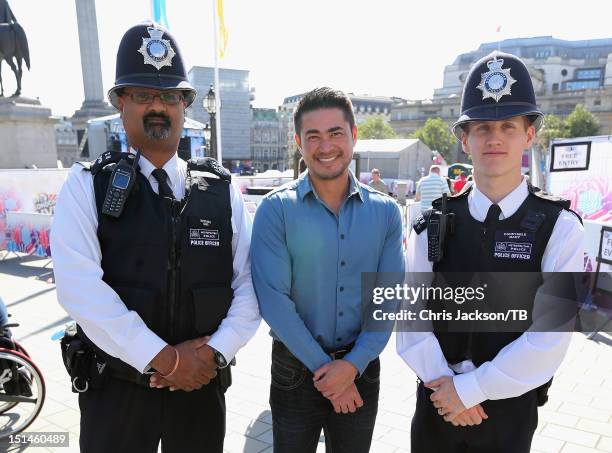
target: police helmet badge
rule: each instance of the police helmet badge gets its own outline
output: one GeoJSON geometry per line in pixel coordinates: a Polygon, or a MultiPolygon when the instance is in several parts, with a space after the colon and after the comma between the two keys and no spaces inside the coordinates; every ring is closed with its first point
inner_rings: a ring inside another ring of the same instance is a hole
{"type": "Polygon", "coordinates": [[[504,60],[500,58],[494,58],[486,63],[489,71],[481,74],[481,80],[477,88],[481,90],[483,94],[482,99],[492,98],[497,102],[505,95],[511,95],[511,87],[516,81],[510,74],[510,68],[503,69],[504,60]]]}
{"type": "Polygon", "coordinates": [[[142,45],[138,51],[144,58],[144,64],[149,64],[153,66],[158,70],[165,66],[172,66],[172,60],[175,55],[175,52],[172,47],[170,40],[163,39],[164,30],[153,27],[147,27],[150,38],[142,38],[142,45]]]}

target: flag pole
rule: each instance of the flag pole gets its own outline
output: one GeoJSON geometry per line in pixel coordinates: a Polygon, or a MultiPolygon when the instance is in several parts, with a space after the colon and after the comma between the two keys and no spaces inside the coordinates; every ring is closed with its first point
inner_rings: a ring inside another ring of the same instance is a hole
{"type": "Polygon", "coordinates": [[[219,78],[218,55],[219,48],[218,43],[217,16],[218,13],[217,8],[217,0],[212,0],[213,8],[213,24],[214,46],[214,78],[215,94],[216,114],[215,119],[217,160],[222,166],[221,127],[221,119],[219,78]]]}

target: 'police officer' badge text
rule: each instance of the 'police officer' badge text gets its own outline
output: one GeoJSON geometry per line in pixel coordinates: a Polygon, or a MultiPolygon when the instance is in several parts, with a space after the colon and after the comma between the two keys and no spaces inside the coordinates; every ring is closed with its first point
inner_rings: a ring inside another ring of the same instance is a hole
{"type": "Polygon", "coordinates": [[[487,62],[487,66],[489,71],[481,74],[481,81],[477,88],[481,90],[483,94],[483,101],[487,98],[491,98],[498,102],[500,98],[506,95],[511,95],[511,87],[516,81],[510,74],[510,68],[503,69],[504,59],[495,58],[487,62]]]}
{"type": "Polygon", "coordinates": [[[494,248],[493,253],[494,258],[500,259],[523,260],[531,260],[532,256],[532,249],[535,238],[534,234],[522,231],[505,231],[496,231],[494,248]]]}
{"type": "Polygon", "coordinates": [[[204,229],[200,229],[190,228],[189,232],[189,236],[190,246],[206,246],[219,247],[220,244],[219,239],[219,230],[204,229]]]}
{"type": "Polygon", "coordinates": [[[158,70],[165,66],[172,66],[172,60],[175,55],[175,51],[172,49],[170,41],[162,38],[165,31],[152,27],[147,28],[150,38],[142,38],[143,43],[138,52],[142,54],[144,58],[144,64],[149,64],[153,66],[158,70]]]}

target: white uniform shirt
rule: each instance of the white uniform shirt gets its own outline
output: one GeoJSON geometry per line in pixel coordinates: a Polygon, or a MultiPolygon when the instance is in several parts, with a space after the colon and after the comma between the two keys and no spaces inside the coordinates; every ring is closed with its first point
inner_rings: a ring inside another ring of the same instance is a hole
{"type": "MultiPolygon", "coordinates": [[[[122,360],[142,372],[156,355],[166,346],[166,342],[148,328],[136,312],[128,309],[113,289],[102,280],[101,251],[97,235],[98,219],[92,174],[77,163],[72,169],[58,197],[51,234],[51,242],[58,299],[60,303],[96,345],[109,354],[122,360]]],[[[209,341],[209,345],[223,354],[227,361],[231,360],[239,349],[255,334],[261,320],[251,278],[249,253],[252,222],[239,190],[230,184],[232,238],[233,270],[232,288],[234,295],[228,314],[209,341]]],[[[182,199],[185,193],[186,163],[175,154],[163,167],[169,176],[168,183],[177,199],[182,199]]],[[[141,173],[146,177],[154,191],[158,194],[158,182],[151,174],[155,167],[142,155],[139,163],[141,173]]]]}
{"type": "MultiPolygon", "coordinates": [[[[470,360],[450,366],[444,356],[438,340],[432,332],[399,332],[396,336],[398,353],[423,382],[428,382],[443,376],[452,376],[457,393],[467,409],[486,400],[504,399],[519,396],[547,382],[553,375],[563,360],[571,339],[571,332],[526,332],[502,349],[492,361],[483,363],[478,369],[470,360]]],[[[574,214],[563,210],[557,220],[542,258],[542,272],[582,272],[584,259],[583,228],[574,214]]],[[[432,263],[427,260],[427,233],[418,234],[412,229],[408,242],[406,272],[432,272],[432,263]]],[[[524,178],[520,185],[497,204],[501,207],[500,221],[514,214],[528,196],[527,182],[524,178]]],[[[482,223],[492,203],[475,185],[468,196],[468,204],[471,217],[482,223]]]]}

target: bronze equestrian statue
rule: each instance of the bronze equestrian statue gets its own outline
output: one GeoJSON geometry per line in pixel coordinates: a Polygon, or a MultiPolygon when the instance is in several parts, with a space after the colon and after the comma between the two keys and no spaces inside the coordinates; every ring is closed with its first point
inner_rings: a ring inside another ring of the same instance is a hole
{"type": "Polygon", "coordinates": [[[4,91],[2,83],[1,68],[2,60],[5,60],[15,75],[17,85],[17,89],[12,96],[15,97],[21,95],[22,64],[24,61],[29,71],[30,67],[29,49],[25,31],[18,23],[8,4],[8,0],[0,0],[0,97],[4,97],[4,91]]]}

